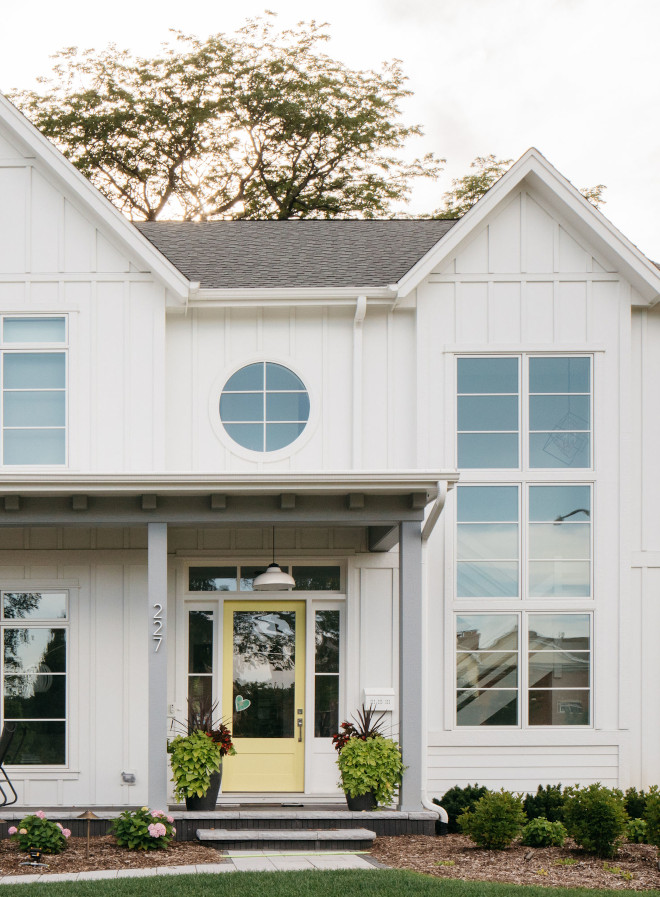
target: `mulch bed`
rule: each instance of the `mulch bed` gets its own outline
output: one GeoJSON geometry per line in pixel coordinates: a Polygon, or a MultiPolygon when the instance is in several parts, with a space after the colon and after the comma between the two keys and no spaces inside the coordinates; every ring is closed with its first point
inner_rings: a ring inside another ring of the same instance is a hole
{"type": "Polygon", "coordinates": [[[609,860],[598,859],[579,850],[568,840],[563,848],[530,848],[515,844],[507,850],[489,851],[475,847],[467,837],[462,835],[448,835],[444,837],[419,836],[377,837],[371,852],[372,857],[393,868],[406,869],[444,878],[536,885],[637,890],[659,889],[658,851],[654,846],[624,842],[615,857],[609,860]],[[574,861],[566,866],[559,861],[574,861]]]}
{"type": "Polygon", "coordinates": [[[20,851],[16,843],[8,839],[0,839],[0,874],[6,875],[64,873],[71,873],[96,870],[130,869],[214,863],[222,862],[223,858],[219,851],[195,842],[173,842],[167,850],[133,851],[118,847],[113,837],[109,836],[90,838],[90,860],[86,859],[86,839],[70,837],[66,851],[58,855],[44,855],[43,860],[47,867],[19,865],[30,858],[20,851]]]}

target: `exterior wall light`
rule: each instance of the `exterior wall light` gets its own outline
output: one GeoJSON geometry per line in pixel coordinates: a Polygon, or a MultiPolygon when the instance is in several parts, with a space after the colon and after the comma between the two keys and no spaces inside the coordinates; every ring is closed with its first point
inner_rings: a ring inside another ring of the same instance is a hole
{"type": "Polygon", "coordinates": [[[253,581],[252,588],[257,591],[275,591],[288,590],[295,587],[295,581],[293,577],[281,569],[275,560],[275,531],[273,527],[273,558],[272,562],[265,571],[256,576],[253,581]]]}

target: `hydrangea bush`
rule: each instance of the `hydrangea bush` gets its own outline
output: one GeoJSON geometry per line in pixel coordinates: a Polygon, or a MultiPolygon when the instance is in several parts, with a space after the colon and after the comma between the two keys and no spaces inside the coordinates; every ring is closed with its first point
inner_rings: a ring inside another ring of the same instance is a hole
{"type": "Polygon", "coordinates": [[[134,811],[127,810],[111,823],[113,833],[119,846],[134,850],[142,850],[167,849],[176,832],[173,817],[165,814],[161,811],[151,811],[147,806],[134,811]]]}
{"type": "Polygon", "coordinates": [[[25,816],[20,822],[18,826],[9,826],[8,833],[13,840],[18,842],[20,850],[26,852],[32,849],[38,849],[47,854],[59,854],[66,848],[68,839],[71,835],[70,830],[57,823],[48,820],[43,811],[39,810],[34,814],[25,816]]]}

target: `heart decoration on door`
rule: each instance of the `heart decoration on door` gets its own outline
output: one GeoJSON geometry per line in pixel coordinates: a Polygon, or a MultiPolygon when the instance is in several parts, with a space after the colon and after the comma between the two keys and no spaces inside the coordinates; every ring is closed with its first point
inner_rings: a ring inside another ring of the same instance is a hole
{"type": "Polygon", "coordinates": [[[235,700],[235,708],[237,712],[240,712],[248,709],[251,704],[251,700],[243,698],[242,695],[236,695],[235,700]]]}

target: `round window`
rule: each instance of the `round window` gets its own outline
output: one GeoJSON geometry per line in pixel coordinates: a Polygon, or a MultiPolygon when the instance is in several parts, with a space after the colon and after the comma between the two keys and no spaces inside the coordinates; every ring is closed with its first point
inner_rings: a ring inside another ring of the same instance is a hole
{"type": "Polygon", "coordinates": [[[279,364],[268,362],[260,362],[245,366],[231,376],[222,390],[219,406],[220,418],[228,435],[242,447],[259,452],[269,452],[284,448],[293,442],[303,431],[309,418],[310,403],[308,393],[299,377],[287,368],[279,364]]]}

